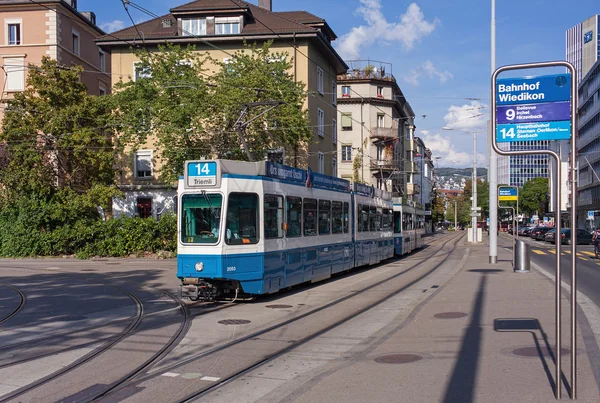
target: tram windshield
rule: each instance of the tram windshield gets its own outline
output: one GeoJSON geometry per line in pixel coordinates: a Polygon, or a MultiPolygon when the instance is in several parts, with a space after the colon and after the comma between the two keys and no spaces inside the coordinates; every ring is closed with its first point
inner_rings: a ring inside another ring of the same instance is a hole
{"type": "Polygon", "coordinates": [[[222,195],[218,194],[212,194],[203,193],[199,194],[185,194],[182,198],[182,208],[181,239],[183,243],[192,243],[215,244],[218,242],[220,229],[222,202],[222,195]]]}
{"type": "Polygon", "coordinates": [[[230,245],[257,244],[259,240],[258,211],[259,213],[258,195],[251,193],[231,193],[228,200],[226,228],[226,234],[225,242],[230,245]]]}

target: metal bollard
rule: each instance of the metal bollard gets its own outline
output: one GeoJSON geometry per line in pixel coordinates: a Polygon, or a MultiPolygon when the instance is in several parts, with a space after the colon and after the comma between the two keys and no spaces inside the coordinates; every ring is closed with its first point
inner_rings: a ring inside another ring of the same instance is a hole
{"type": "Polygon", "coordinates": [[[530,270],[530,246],[521,240],[517,240],[515,250],[515,258],[514,260],[515,264],[514,268],[514,272],[521,273],[528,273],[530,270]]]}

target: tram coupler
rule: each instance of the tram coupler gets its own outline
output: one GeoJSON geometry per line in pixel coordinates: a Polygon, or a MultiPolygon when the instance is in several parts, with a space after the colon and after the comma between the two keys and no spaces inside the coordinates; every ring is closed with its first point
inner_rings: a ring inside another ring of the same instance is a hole
{"type": "Polygon", "coordinates": [[[214,301],[217,295],[217,288],[213,285],[209,283],[195,279],[184,279],[183,283],[180,288],[180,293],[182,298],[188,298],[193,301],[199,301],[197,300],[208,301],[214,301]]]}

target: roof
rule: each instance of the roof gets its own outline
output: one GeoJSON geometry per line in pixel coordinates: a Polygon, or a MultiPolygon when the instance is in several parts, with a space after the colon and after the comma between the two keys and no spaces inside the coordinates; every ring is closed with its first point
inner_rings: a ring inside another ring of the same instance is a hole
{"type": "Polygon", "coordinates": [[[314,14],[301,10],[303,11],[294,11],[278,12],[277,14],[304,24],[319,23],[323,23],[326,21],[321,18],[314,15],[314,14]]]}

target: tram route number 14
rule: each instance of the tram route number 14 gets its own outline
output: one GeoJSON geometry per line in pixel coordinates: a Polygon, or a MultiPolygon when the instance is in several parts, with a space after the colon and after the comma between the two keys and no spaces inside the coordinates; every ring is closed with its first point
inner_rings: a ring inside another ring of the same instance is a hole
{"type": "Polygon", "coordinates": [[[509,138],[514,139],[516,135],[515,132],[514,127],[509,127],[511,128],[504,128],[500,129],[500,132],[502,136],[502,140],[503,139],[509,138]]]}
{"type": "Polygon", "coordinates": [[[204,174],[205,175],[210,175],[210,171],[209,164],[207,163],[201,164],[203,163],[200,163],[196,165],[199,177],[200,176],[204,174]]]}

